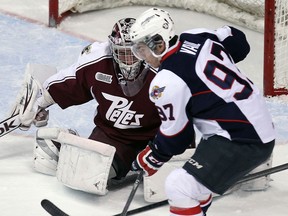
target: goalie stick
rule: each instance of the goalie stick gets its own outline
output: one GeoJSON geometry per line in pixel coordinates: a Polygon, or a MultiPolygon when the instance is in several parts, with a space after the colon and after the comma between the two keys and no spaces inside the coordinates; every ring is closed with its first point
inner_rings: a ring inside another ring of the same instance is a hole
{"type": "MultiPolygon", "coordinates": [[[[248,175],[244,177],[239,181],[236,184],[244,183],[245,182],[262,177],[275,173],[288,169],[288,163],[286,163],[281,165],[248,175]]],[[[50,215],[55,216],[70,216],[64,212],[60,209],[54,204],[50,201],[46,199],[45,199],[41,201],[42,208],[43,207],[50,215]]],[[[128,210],[126,215],[133,215],[150,210],[169,204],[167,200],[166,200],[151,204],[138,208],[129,211],[128,210]]],[[[132,196],[131,194],[134,193],[132,198],[133,198],[135,193],[133,191],[134,187],[131,192],[129,198],[132,196]]],[[[122,213],[114,215],[112,216],[122,216],[123,212],[122,213]]],[[[128,202],[129,201],[127,201],[126,206],[128,202]]],[[[136,190],[138,187],[137,185],[136,190]]]]}
{"type": "Polygon", "coordinates": [[[55,216],[70,216],[64,212],[60,209],[54,204],[50,201],[46,199],[44,199],[41,201],[41,205],[50,215],[55,216]]]}
{"type": "MultiPolygon", "coordinates": [[[[25,83],[25,86],[20,91],[18,94],[15,105],[14,104],[14,109],[10,117],[9,117],[1,122],[0,123],[0,137],[1,137],[21,127],[22,130],[28,130],[30,126],[28,127],[21,124],[19,120],[19,114],[20,110],[19,107],[20,103],[23,107],[22,113],[23,112],[24,113],[31,102],[32,97],[35,93],[32,88],[32,86],[33,78],[31,77],[29,81],[29,83],[25,83]]],[[[44,111],[49,112],[43,109],[42,111],[44,111]]]]}
{"type": "MultiPolygon", "coordinates": [[[[144,171],[141,171],[137,176],[137,177],[133,185],[133,187],[131,191],[127,201],[125,205],[121,214],[118,215],[124,216],[128,215],[127,214],[128,209],[140,184],[143,177],[144,171]]],[[[44,199],[41,201],[41,205],[50,215],[55,216],[70,216],[67,214],[50,201],[46,199],[44,199]]]]}
{"type": "Polygon", "coordinates": [[[18,119],[19,115],[19,112],[15,113],[15,111],[14,111],[11,116],[4,120],[0,123],[0,137],[1,137],[13,131],[21,126],[21,124],[20,124],[18,119]]]}
{"type": "MultiPolygon", "coordinates": [[[[15,106],[14,104],[14,109],[11,115],[11,116],[4,120],[0,123],[0,137],[1,137],[15,130],[21,126],[21,124],[19,120],[19,109],[17,105],[18,99],[15,106]]],[[[31,84],[26,83],[26,88],[25,86],[26,91],[25,92],[25,97],[23,94],[21,98],[18,95],[17,98],[19,98],[19,103],[23,103],[24,108],[23,111],[23,113],[26,109],[31,99],[33,92],[33,91],[31,88],[31,84]]],[[[21,94],[22,91],[21,90],[19,94],[21,94]]]]}

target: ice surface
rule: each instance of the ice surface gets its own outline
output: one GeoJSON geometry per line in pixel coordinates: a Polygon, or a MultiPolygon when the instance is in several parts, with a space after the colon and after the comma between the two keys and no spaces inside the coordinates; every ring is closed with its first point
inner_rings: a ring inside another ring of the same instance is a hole
{"type": "MultiPolygon", "coordinates": [[[[93,40],[104,41],[116,20],[125,16],[136,16],[141,12],[147,9],[147,7],[126,7],[88,13],[71,17],[65,20],[58,29],[50,29],[45,26],[48,20],[47,0],[1,0],[0,11],[0,73],[1,77],[0,82],[0,122],[6,117],[18,91],[21,85],[26,64],[30,62],[52,65],[60,69],[65,67],[72,63],[77,57],[82,48],[93,40]],[[29,18],[28,22],[22,18],[29,18]],[[16,17],[8,14],[18,15],[16,17]]],[[[132,188],[131,184],[123,188],[117,188],[111,191],[105,196],[97,196],[70,189],[59,183],[55,177],[48,176],[37,173],[32,169],[32,162],[33,136],[36,128],[32,128],[29,132],[23,132],[18,130],[0,139],[0,214],[4,216],[20,216],[24,215],[35,216],[48,215],[40,205],[41,199],[48,199],[52,201],[69,214],[83,216],[110,216],[121,212],[132,188]]],[[[209,216],[261,216],[265,215],[286,216],[288,212],[287,202],[288,198],[288,174],[286,170],[272,176],[271,188],[264,192],[248,192],[238,191],[215,201],[209,210],[209,216]]],[[[95,104],[91,102],[84,105],[63,110],[57,107],[51,107],[49,126],[65,127],[77,129],[81,136],[87,137],[93,127],[92,119],[94,112],[95,104]]],[[[274,153],[273,166],[288,162],[288,110],[286,97],[266,99],[273,118],[277,132],[277,145],[274,153]]],[[[262,89],[263,51],[263,34],[240,27],[246,34],[252,49],[246,61],[238,66],[262,89]]],[[[186,29],[198,27],[215,28],[228,23],[217,18],[185,10],[175,9],[168,9],[174,17],[178,32],[186,29]]],[[[148,204],[143,200],[143,189],[141,184],[129,209],[137,208],[148,204]]],[[[160,208],[140,214],[138,215],[168,215],[168,205],[160,208]]]]}

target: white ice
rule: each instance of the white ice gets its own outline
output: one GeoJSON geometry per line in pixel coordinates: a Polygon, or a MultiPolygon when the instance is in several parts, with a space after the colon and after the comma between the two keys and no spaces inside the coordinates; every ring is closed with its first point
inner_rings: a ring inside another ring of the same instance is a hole
{"type": "MultiPolygon", "coordinates": [[[[27,63],[36,63],[52,65],[60,69],[70,65],[77,57],[82,48],[94,40],[105,41],[115,21],[128,15],[134,17],[150,7],[125,7],[114,9],[109,9],[77,15],[67,18],[56,30],[46,27],[48,20],[48,0],[0,0],[0,77],[0,121],[4,120],[7,116],[22,82],[25,67],[27,63]]],[[[69,214],[83,216],[110,216],[121,212],[131,191],[132,185],[110,191],[107,196],[97,196],[73,190],[59,183],[55,177],[48,176],[37,173],[32,169],[32,163],[33,135],[37,129],[33,128],[29,131],[25,132],[17,130],[8,135],[0,138],[0,215],[7,216],[44,216],[49,214],[40,207],[41,199],[48,199],[52,201],[69,214]]],[[[268,215],[279,216],[286,216],[288,212],[288,174],[286,170],[272,175],[271,187],[267,191],[255,192],[248,192],[238,191],[214,201],[208,212],[208,216],[264,216],[268,215]]],[[[93,127],[92,121],[95,104],[91,102],[77,107],[73,107],[63,110],[55,106],[50,108],[50,115],[49,126],[54,127],[75,128],[82,136],[87,137],[93,127]]],[[[288,162],[288,119],[287,96],[272,98],[267,98],[267,103],[272,115],[277,131],[277,144],[274,151],[273,166],[279,165],[288,162]]],[[[237,26],[245,32],[251,45],[251,52],[245,61],[238,65],[262,91],[263,87],[263,34],[237,26]]],[[[186,10],[166,8],[174,18],[177,32],[191,28],[202,27],[213,29],[226,24],[232,24],[217,18],[186,10]]],[[[148,204],[143,200],[143,188],[141,184],[129,209],[141,207],[148,204]]],[[[160,208],[145,212],[138,215],[168,215],[168,205],[160,208]]]]}

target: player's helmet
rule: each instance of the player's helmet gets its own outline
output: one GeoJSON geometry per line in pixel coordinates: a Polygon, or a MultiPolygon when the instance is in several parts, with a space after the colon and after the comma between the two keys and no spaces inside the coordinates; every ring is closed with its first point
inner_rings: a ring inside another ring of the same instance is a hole
{"type": "Polygon", "coordinates": [[[113,56],[113,57],[115,61],[119,66],[121,72],[125,80],[133,80],[136,78],[140,71],[141,61],[136,58],[133,54],[131,50],[132,42],[131,42],[129,33],[131,26],[135,23],[135,19],[133,18],[123,18],[125,19],[120,19],[113,27],[111,35],[108,36],[110,43],[113,56]]]}
{"type": "Polygon", "coordinates": [[[158,56],[154,52],[155,47],[160,41],[164,41],[166,46],[166,50],[159,56],[163,56],[168,50],[169,46],[169,41],[175,36],[174,23],[170,15],[167,11],[161,9],[155,8],[151,8],[140,15],[136,20],[136,21],[131,28],[130,32],[130,36],[133,43],[144,42],[150,49],[155,56],[158,56]]]}

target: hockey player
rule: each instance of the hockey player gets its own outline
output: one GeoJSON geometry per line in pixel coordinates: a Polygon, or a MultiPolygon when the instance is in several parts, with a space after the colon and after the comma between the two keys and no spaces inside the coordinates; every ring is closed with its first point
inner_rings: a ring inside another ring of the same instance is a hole
{"type": "Polygon", "coordinates": [[[165,189],[170,205],[170,215],[177,215],[204,216],[212,201],[211,193],[223,194],[240,179],[269,158],[274,148],[275,133],[271,117],[267,109],[263,96],[259,90],[241,71],[235,64],[244,59],[250,51],[250,47],[243,32],[233,27],[225,26],[214,31],[206,29],[194,29],[183,32],[179,36],[175,34],[173,21],[168,12],[157,8],[151,8],[139,16],[131,28],[130,37],[134,44],[132,48],[133,52],[138,58],[159,69],[157,74],[150,84],[149,97],[158,109],[162,122],[158,133],[154,141],[138,154],[137,158],[132,164],[132,170],[143,169],[147,175],[153,175],[166,162],[174,155],[182,153],[194,138],[194,125],[202,133],[202,138],[196,148],[195,152],[182,168],[172,171],[166,179],[165,189]]]}
{"type": "MultiPolygon", "coordinates": [[[[89,140],[69,134],[67,130],[48,128],[38,129],[36,136],[36,144],[34,154],[34,168],[40,172],[51,175],[56,175],[61,182],[73,188],[97,194],[105,194],[107,179],[115,178],[120,179],[126,176],[139,151],[143,150],[149,141],[153,139],[160,125],[160,120],[157,109],[149,99],[147,94],[150,83],[155,75],[155,70],[136,58],[131,51],[131,43],[128,32],[135,19],[131,18],[125,18],[118,21],[114,26],[108,41],[102,43],[96,42],[84,48],[77,61],[71,66],[58,72],[44,80],[42,85],[34,76],[28,80],[30,86],[36,86],[30,91],[35,92],[31,98],[29,105],[20,107],[20,115],[21,127],[29,128],[32,122],[38,124],[42,121],[41,125],[45,124],[46,114],[43,110],[53,104],[59,105],[62,109],[95,100],[98,104],[94,121],[96,126],[89,137],[89,140]],[[60,144],[64,145],[59,154],[60,144]],[[108,145],[99,145],[99,141],[108,145]],[[115,156],[112,147],[116,149],[115,156]],[[92,171],[87,171],[88,165],[92,171]]],[[[27,70],[33,71],[35,67],[27,70]]],[[[38,65],[37,70],[41,70],[38,65]]]]}

